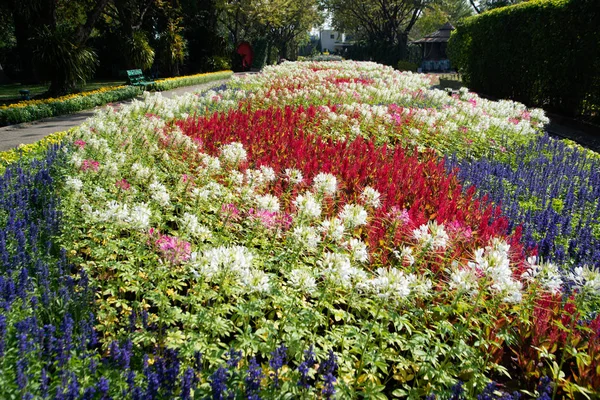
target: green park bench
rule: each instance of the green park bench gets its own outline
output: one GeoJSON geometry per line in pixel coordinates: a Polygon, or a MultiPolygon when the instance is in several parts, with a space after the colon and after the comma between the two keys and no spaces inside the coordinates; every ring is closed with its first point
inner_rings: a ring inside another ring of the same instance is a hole
{"type": "Polygon", "coordinates": [[[153,85],[155,82],[152,80],[147,80],[140,69],[137,69],[133,70],[127,70],[127,74],[129,82],[130,85],[137,86],[142,86],[145,88],[148,86],[153,85]]]}

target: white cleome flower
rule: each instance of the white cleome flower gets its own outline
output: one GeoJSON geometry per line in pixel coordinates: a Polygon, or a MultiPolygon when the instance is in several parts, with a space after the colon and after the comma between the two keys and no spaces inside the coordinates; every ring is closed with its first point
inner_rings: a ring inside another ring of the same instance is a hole
{"type": "Polygon", "coordinates": [[[266,210],[272,212],[278,212],[280,209],[280,205],[279,200],[277,197],[270,194],[260,195],[255,196],[257,207],[262,210],[266,210]]]}
{"type": "Polygon", "coordinates": [[[445,250],[448,244],[449,237],[445,229],[443,223],[438,225],[436,221],[430,221],[429,223],[421,225],[418,229],[413,230],[413,236],[421,245],[426,246],[431,246],[435,250],[445,250]]]}
{"type": "Polygon", "coordinates": [[[316,193],[320,195],[333,195],[337,190],[337,178],[331,174],[325,173],[318,173],[313,180],[313,186],[316,193]]]}
{"type": "Polygon", "coordinates": [[[380,193],[371,187],[367,186],[368,187],[365,187],[361,195],[361,199],[365,204],[366,205],[373,208],[377,208],[380,207],[381,203],[380,197],[381,197],[380,193]]]}
{"type": "Polygon", "coordinates": [[[478,294],[479,280],[475,271],[469,268],[463,268],[452,271],[450,278],[449,287],[452,289],[456,289],[460,292],[468,293],[469,294],[474,295],[478,294]]]}
{"type": "Polygon", "coordinates": [[[317,286],[316,281],[310,270],[304,269],[295,269],[290,272],[288,279],[289,285],[296,289],[306,293],[312,292],[317,286]]]}
{"type": "Polygon", "coordinates": [[[321,240],[321,238],[318,232],[315,228],[308,226],[298,226],[293,229],[290,236],[296,243],[310,251],[316,250],[321,240]]]}
{"type": "Polygon", "coordinates": [[[269,277],[264,271],[256,269],[251,269],[248,273],[244,273],[241,277],[242,282],[245,287],[247,292],[252,293],[267,293],[271,290],[271,285],[269,277]]]}
{"type": "Polygon", "coordinates": [[[351,204],[346,204],[343,208],[338,217],[343,221],[344,225],[350,229],[366,224],[368,215],[365,209],[361,205],[351,204]]]}
{"type": "Polygon", "coordinates": [[[139,182],[142,182],[148,179],[152,174],[150,168],[144,166],[138,163],[134,163],[131,167],[131,172],[133,173],[133,177],[139,182]]]}
{"type": "Polygon", "coordinates": [[[568,273],[568,278],[572,281],[574,285],[578,287],[580,291],[585,292],[591,294],[600,295],[600,273],[596,270],[591,270],[587,265],[582,267],[575,267],[572,272],[568,273]]]}
{"type": "Polygon", "coordinates": [[[221,158],[225,163],[235,165],[239,164],[247,159],[247,153],[242,144],[237,142],[232,142],[232,143],[225,145],[221,147],[221,158]]]}
{"type": "Polygon", "coordinates": [[[168,206],[170,203],[170,196],[165,186],[155,180],[154,182],[149,185],[149,190],[151,194],[151,198],[155,201],[162,206],[168,206]]]}
{"type": "Polygon", "coordinates": [[[291,184],[295,185],[301,183],[303,180],[303,176],[301,171],[297,169],[293,169],[287,168],[284,172],[287,179],[291,184]]]}
{"type": "Polygon", "coordinates": [[[65,181],[65,184],[66,188],[75,192],[80,192],[83,187],[83,183],[80,179],[72,177],[68,177],[65,181]]]}
{"type": "Polygon", "coordinates": [[[334,218],[332,219],[326,219],[321,222],[319,229],[327,237],[334,241],[339,241],[344,237],[345,227],[342,220],[338,218],[334,218]]]}
{"type": "Polygon", "coordinates": [[[372,293],[383,299],[394,299],[398,300],[407,298],[411,292],[411,283],[415,278],[413,274],[405,275],[403,271],[395,268],[378,268],[376,271],[376,276],[360,284],[359,288],[364,291],[372,293]]]}
{"type": "Polygon", "coordinates": [[[352,259],[357,262],[368,262],[369,258],[367,246],[364,242],[360,240],[355,238],[351,238],[347,244],[350,248],[351,254],[352,259]]]}
{"type": "Polygon", "coordinates": [[[203,241],[211,238],[211,233],[210,229],[200,224],[198,220],[196,215],[192,214],[186,212],[180,219],[180,223],[181,229],[193,237],[198,238],[203,241]]]}
{"type": "Polygon", "coordinates": [[[364,272],[352,266],[349,257],[345,254],[329,252],[325,252],[322,258],[316,262],[322,269],[324,276],[336,284],[346,287],[351,285],[353,279],[360,280],[364,279],[365,274],[364,272]]]}
{"type": "Polygon", "coordinates": [[[321,216],[321,205],[317,201],[313,194],[307,191],[305,194],[297,196],[293,203],[297,207],[299,216],[308,218],[309,219],[315,219],[321,216]]]}
{"type": "Polygon", "coordinates": [[[135,204],[126,220],[134,229],[145,229],[149,227],[150,223],[151,211],[147,204],[143,203],[135,204]]]}
{"type": "Polygon", "coordinates": [[[415,259],[413,255],[413,248],[411,247],[406,246],[402,246],[397,249],[398,250],[393,250],[393,253],[396,258],[404,265],[406,265],[410,266],[414,264],[415,260],[415,259]]]}
{"type": "Polygon", "coordinates": [[[551,263],[543,263],[539,265],[536,264],[538,258],[534,257],[528,257],[527,262],[528,268],[520,277],[525,281],[531,283],[538,282],[542,288],[554,294],[562,292],[563,279],[557,266],[551,263]]]}
{"type": "Polygon", "coordinates": [[[204,276],[208,279],[225,274],[230,274],[233,276],[241,277],[249,274],[253,262],[254,256],[245,246],[234,246],[230,247],[224,246],[218,246],[204,251],[201,257],[194,262],[194,266],[198,268],[198,273],[204,276]]]}

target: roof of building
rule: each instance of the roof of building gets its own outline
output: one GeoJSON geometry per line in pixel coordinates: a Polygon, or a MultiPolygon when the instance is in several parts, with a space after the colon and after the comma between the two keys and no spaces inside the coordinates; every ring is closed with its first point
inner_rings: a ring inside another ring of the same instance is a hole
{"type": "Polygon", "coordinates": [[[451,32],[455,29],[453,25],[448,22],[436,31],[432,33],[427,35],[423,38],[412,42],[413,43],[427,43],[444,42],[448,42],[451,32]]]}

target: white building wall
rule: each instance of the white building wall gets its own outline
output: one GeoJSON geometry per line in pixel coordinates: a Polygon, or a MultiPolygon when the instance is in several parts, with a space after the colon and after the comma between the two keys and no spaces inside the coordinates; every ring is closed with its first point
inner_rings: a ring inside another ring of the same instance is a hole
{"type": "Polygon", "coordinates": [[[333,30],[320,30],[321,47],[321,51],[327,51],[331,53],[335,51],[336,44],[343,43],[345,38],[345,35],[333,30]]]}

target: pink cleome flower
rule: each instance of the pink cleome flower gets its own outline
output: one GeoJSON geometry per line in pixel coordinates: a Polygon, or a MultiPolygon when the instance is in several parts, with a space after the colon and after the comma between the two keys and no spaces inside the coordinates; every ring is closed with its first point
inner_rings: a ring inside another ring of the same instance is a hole
{"type": "Polygon", "coordinates": [[[124,178],[122,179],[117,181],[116,184],[115,184],[117,188],[119,188],[123,190],[128,190],[130,189],[130,185],[126,179],[124,178]]]}
{"type": "Polygon", "coordinates": [[[189,260],[191,256],[191,244],[177,237],[168,235],[163,235],[152,227],[149,232],[152,239],[152,244],[157,250],[162,259],[171,263],[177,265],[189,260]]]}
{"type": "Polygon", "coordinates": [[[74,145],[82,149],[85,147],[86,143],[86,142],[80,139],[74,141],[74,145]]]}
{"type": "Polygon", "coordinates": [[[86,160],[88,159],[82,161],[81,169],[82,171],[86,171],[91,169],[93,171],[98,171],[99,167],[99,162],[94,160],[86,160]]]}

